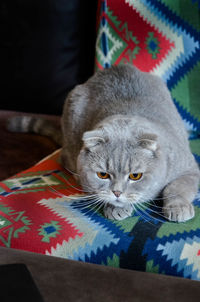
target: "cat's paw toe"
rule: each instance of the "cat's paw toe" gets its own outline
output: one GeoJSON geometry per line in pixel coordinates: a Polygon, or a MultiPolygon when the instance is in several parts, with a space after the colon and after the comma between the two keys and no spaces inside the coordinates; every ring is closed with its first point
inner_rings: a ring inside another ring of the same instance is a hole
{"type": "Polygon", "coordinates": [[[133,209],[131,206],[123,207],[125,208],[120,207],[116,207],[111,205],[106,205],[104,208],[104,214],[106,218],[113,220],[122,220],[130,216],[131,216],[133,209]]]}
{"type": "Polygon", "coordinates": [[[194,208],[192,204],[184,201],[180,202],[179,200],[179,202],[167,203],[164,205],[163,210],[164,215],[169,221],[180,222],[184,222],[193,218],[195,214],[194,208]]]}

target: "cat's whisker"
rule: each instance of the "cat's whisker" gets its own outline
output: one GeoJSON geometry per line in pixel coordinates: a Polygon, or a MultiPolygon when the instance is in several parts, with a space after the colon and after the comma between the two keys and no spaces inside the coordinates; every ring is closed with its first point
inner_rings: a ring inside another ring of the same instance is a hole
{"type": "Polygon", "coordinates": [[[89,204],[87,205],[81,205],[83,206],[77,205],[73,205],[75,209],[86,210],[87,209],[88,210],[87,213],[92,211],[93,209],[92,205],[94,204],[89,204]]]}
{"type": "Polygon", "coordinates": [[[48,185],[48,186],[50,189],[50,191],[54,191],[52,192],[60,196],[60,197],[64,197],[68,196],[58,191],[54,188],[52,186],[48,185]]]}
{"type": "Polygon", "coordinates": [[[160,206],[156,204],[154,199],[151,200],[150,198],[149,201],[143,200],[141,200],[139,201],[143,204],[145,204],[151,207],[158,209],[163,209],[163,206],[160,206]]]}
{"type": "Polygon", "coordinates": [[[70,174],[79,176],[79,177],[81,176],[77,173],[70,170],[70,169],[63,166],[62,166],[65,170],[69,172],[70,174]]]}
{"type": "Polygon", "coordinates": [[[66,179],[65,178],[66,183],[72,188],[76,189],[76,190],[81,192],[84,193],[89,193],[93,192],[93,189],[91,187],[84,185],[84,189],[82,188],[81,190],[79,185],[79,187],[77,187],[75,186],[66,179]]]}
{"type": "Polygon", "coordinates": [[[165,206],[161,206],[155,205],[153,202],[155,201],[153,200],[149,202],[145,201],[141,203],[146,204],[149,206],[159,209],[177,209],[180,207],[176,206],[172,207],[172,206],[169,207],[165,206]]]}
{"type": "Polygon", "coordinates": [[[137,212],[139,216],[148,223],[152,225],[153,226],[155,226],[152,222],[147,219],[142,213],[143,213],[143,210],[139,208],[138,205],[139,204],[134,204],[134,209],[136,212],[136,214],[137,212]],[[139,212],[137,208],[137,206],[139,209],[139,212]]]}
{"type": "Polygon", "coordinates": [[[154,201],[155,200],[150,200],[152,201],[141,201],[141,203],[145,204],[151,207],[158,209],[162,209],[164,207],[156,205],[154,201]]]}
{"type": "Polygon", "coordinates": [[[158,201],[166,200],[171,198],[179,196],[181,193],[178,194],[177,192],[177,194],[169,195],[165,197],[164,196],[162,197],[153,198],[153,200],[158,201]]]}
{"type": "Polygon", "coordinates": [[[95,207],[99,202],[99,200],[94,200],[92,201],[84,204],[82,203],[77,203],[79,204],[73,203],[73,206],[77,208],[84,209],[90,207],[92,208],[93,204],[95,207]]]}
{"type": "Polygon", "coordinates": [[[87,197],[83,195],[81,196],[82,195],[78,196],[73,196],[73,193],[70,191],[66,189],[64,190],[69,193],[71,194],[68,195],[63,193],[57,190],[51,186],[48,187],[50,187],[50,191],[52,191],[56,194],[61,197],[64,197],[70,199],[75,199],[75,200],[79,198],[85,198],[87,197]]]}
{"type": "MultiPolygon", "coordinates": [[[[176,194],[169,194],[168,196],[164,197],[153,198],[153,199],[146,200],[146,198],[148,199],[148,196],[144,194],[143,195],[143,200],[140,200],[140,202],[148,204],[158,208],[167,209],[174,209],[170,206],[171,207],[163,206],[159,206],[154,203],[157,201],[159,202],[164,201],[170,199],[174,197],[174,198],[178,196],[182,196],[180,195],[185,192],[181,192],[180,191],[176,194]],[[153,201],[154,205],[152,203],[153,201]]],[[[177,207],[178,206],[174,207],[177,208],[177,207]]]]}
{"type": "Polygon", "coordinates": [[[81,203],[83,202],[77,202],[77,204],[75,203],[73,203],[73,207],[74,206],[78,208],[89,207],[94,205],[98,203],[100,201],[98,200],[92,200],[92,201],[81,203]]]}
{"type": "Polygon", "coordinates": [[[77,196],[75,197],[66,195],[58,191],[54,188],[50,186],[48,187],[52,188],[50,189],[60,196],[63,197],[67,198],[69,201],[72,200],[73,200],[73,206],[76,208],[85,209],[90,208],[90,211],[94,210],[98,205],[99,207],[99,209],[98,208],[94,211],[97,211],[103,206],[104,200],[103,202],[100,198],[99,199],[97,194],[96,194],[81,196],[77,196]],[[76,203],[77,201],[77,205],[76,203]]]}
{"type": "MultiPolygon", "coordinates": [[[[138,207],[142,213],[144,213],[143,219],[145,219],[145,215],[147,217],[149,217],[150,221],[146,218],[147,221],[150,222],[154,220],[155,220],[162,223],[165,221],[161,220],[147,212],[147,209],[142,207],[141,203],[136,205],[138,206],[138,207]]],[[[155,226],[152,222],[151,224],[155,226]]]]}
{"type": "Polygon", "coordinates": [[[93,214],[99,212],[100,209],[104,206],[105,202],[103,201],[99,201],[98,208],[97,206],[96,211],[95,209],[93,214]]]}
{"type": "Polygon", "coordinates": [[[100,200],[95,200],[97,201],[92,204],[93,205],[86,206],[83,208],[82,206],[82,209],[86,209],[89,208],[87,212],[86,213],[86,214],[92,211],[93,213],[92,212],[91,217],[100,210],[100,209],[104,204],[104,202],[100,200]]]}
{"type": "Polygon", "coordinates": [[[153,207],[159,209],[163,209],[163,206],[159,206],[156,204],[155,203],[155,199],[149,199],[148,201],[144,199],[145,200],[140,200],[140,203],[148,205],[148,206],[153,207]]]}
{"type": "Polygon", "coordinates": [[[79,208],[77,207],[81,208],[85,206],[90,206],[94,204],[95,202],[95,200],[81,202],[83,201],[79,200],[76,202],[77,201],[73,201],[73,206],[79,208]]]}
{"type": "Polygon", "coordinates": [[[148,216],[156,220],[158,220],[158,221],[163,223],[164,221],[161,220],[147,212],[148,211],[149,211],[156,214],[157,216],[161,216],[160,217],[165,219],[166,221],[166,217],[160,213],[156,211],[155,211],[148,207],[147,209],[143,204],[140,204],[140,208],[143,209],[143,210],[147,216],[148,216]]]}
{"type": "MultiPolygon", "coordinates": [[[[96,197],[96,194],[84,195],[77,196],[69,195],[64,194],[57,190],[51,186],[49,184],[50,189],[51,188],[50,190],[55,192],[58,195],[62,197],[64,197],[70,200],[84,199],[88,199],[91,198],[96,197]]],[[[72,194],[71,192],[66,189],[64,190],[72,194]]]]}
{"type": "Polygon", "coordinates": [[[91,203],[91,204],[98,200],[98,196],[96,195],[91,196],[93,197],[88,196],[90,197],[86,198],[83,200],[80,198],[74,199],[74,204],[76,204],[76,202],[81,205],[87,204],[91,203]]]}
{"type": "Polygon", "coordinates": [[[141,213],[143,213],[141,209],[138,210],[137,208],[136,211],[141,218],[146,222],[152,226],[156,226],[141,213]]]}
{"type": "Polygon", "coordinates": [[[66,183],[72,188],[78,191],[82,192],[86,192],[86,191],[77,187],[76,187],[70,183],[67,179],[65,179],[66,183]]]}
{"type": "Polygon", "coordinates": [[[151,215],[150,215],[143,210],[145,209],[140,208],[140,211],[144,214],[143,219],[147,218],[146,219],[146,221],[150,223],[151,225],[155,226],[155,224],[151,221],[155,221],[162,222],[162,223],[164,222],[156,218],[151,215]]]}
{"type": "MultiPolygon", "coordinates": [[[[170,194],[167,196],[160,196],[160,198],[158,194],[158,197],[151,198],[150,200],[160,201],[169,199],[175,197],[179,196],[183,193],[185,192],[183,191],[184,192],[180,191],[175,194],[170,194]]],[[[143,194],[143,199],[145,198],[149,199],[148,195],[147,194],[143,194]]]]}
{"type": "Polygon", "coordinates": [[[82,192],[86,193],[84,192],[89,193],[92,191],[92,188],[88,187],[90,186],[85,186],[84,190],[79,188],[81,187],[80,186],[78,187],[77,187],[73,185],[71,184],[73,183],[71,183],[65,178],[66,183],[71,187],[81,192],[82,192]],[[86,189],[88,190],[85,190],[86,189]]]}
{"type": "Polygon", "coordinates": [[[165,196],[157,197],[156,197],[150,200],[160,201],[169,199],[175,197],[179,196],[183,193],[185,192],[183,191],[184,192],[180,191],[175,194],[168,194],[170,195],[163,197],[165,196]]]}

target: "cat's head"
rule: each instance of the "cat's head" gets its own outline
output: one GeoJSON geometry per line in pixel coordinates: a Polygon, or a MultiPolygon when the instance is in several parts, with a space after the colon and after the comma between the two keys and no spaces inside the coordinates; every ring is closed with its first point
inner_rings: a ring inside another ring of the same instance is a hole
{"type": "Polygon", "coordinates": [[[100,127],[94,130],[85,132],[83,136],[83,147],[79,155],[77,163],[78,172],[80,175],[80,179],[82,186],[86,192],[91,192],[97,195],[97,199],[119,207],[124,207],[126,204],[142,202],[152,197],[159,186],[159,181],[158,177],[159,171],[159,166],[160,150],[156,134],[140,131],[142,130],[128,131],[127,129],[119,126],[119,129],[109,129],[109,127],[100,127]]]}

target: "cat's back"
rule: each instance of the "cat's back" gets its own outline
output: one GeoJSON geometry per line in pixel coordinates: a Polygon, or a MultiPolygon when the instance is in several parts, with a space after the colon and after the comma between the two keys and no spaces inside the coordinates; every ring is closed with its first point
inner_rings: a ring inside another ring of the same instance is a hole
{"type": "MultiPolygon", "coordinates": [[[[91,105],[103,114],[118,114],[137,115],[145,117],[149,119],[160,120],[171,123],[173,121],[177,120],[178,114],[169,92],[165,84],[162,79],[149,73],[142,72],[132,65],[127,64],[123,65],[113,66],[110,68],[96,73],[87,83],[90,93],[91,105]]],[[[178,116],[178,122],[181,120],[178,116]]]]}
{"type": "Polygon", "coordinates": [[[144,89],[145,90],[149,89],[146,87],[145,89],[143,81],[144,73],[143,73],[133,66],[126,64],[128,65],[123,65],[111,66],[110,68],[99,71],[91,78],[89,80],[87,84],[91,92],[91,96],[95,96],[95,99],[99,101],[107,100],[110,102],[118,100],[121,100],[133,98],[133,96],[137,96],[145,93],[144,89]],[[97,97],[100,96],[100,98],[97,97]]]}
{"type": "Polygon", "coordinates": [[[91,129],[97,124],[109,116],[119,114],[133,116],[140,116],[145,118],[158,124],[158,127],[162,128],[166,131],[175,132],[177,136],[182,137],[186,140],[186,136],[182,121],[171,98],[170,94],[164,82],[158,77],[145,72],[142,72],[132,65],[127,64],[115,66],[97,72],[84,84],[76,87],[68,98],[64,109],[63,120],[66,128],[69,129],[69,132],[78,133],[78,139],[80,139],[83,132],[91,129]]]}
{"type": "Polygon", "coordinates": [[[123,101],[129,101],[133,105],[139,101],[140,101],[140,106],[144,103],[148,102],[148,105],[158,105],[164,99],[169,99],[170,97],[167,87],[159,77],[150,74],[150,73],[143,72],[131,65],[127,64],[125,65],[112,66],[110,69],[105,69],[96,73],[86,84],[90,92],[90,97],[92,101],[97,103],[103,104],[109,106],[110,103],[115,103],[115,106],[118,102],[121,107],[123,106],[123,101]],[[155,104],[153,104],[156,99],[155,104]]]}

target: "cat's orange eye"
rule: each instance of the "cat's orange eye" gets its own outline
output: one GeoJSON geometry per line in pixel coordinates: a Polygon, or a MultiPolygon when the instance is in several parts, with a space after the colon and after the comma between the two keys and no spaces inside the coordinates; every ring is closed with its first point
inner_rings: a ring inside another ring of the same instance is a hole
{"type": "Polygon", "coordinates": [[[106,179],[110,178],[110,175],[108,173],[104,172],[97,172],[97,176],[102,179],[106,179]]]}
{"type": "Polygon", "coordinates": [[[129,175],[129,179],[134,180],[132,181],[136,181],[140,179],[141,179],[141,178],[143,174],[141,173],[132,173],[129,175]]]}

